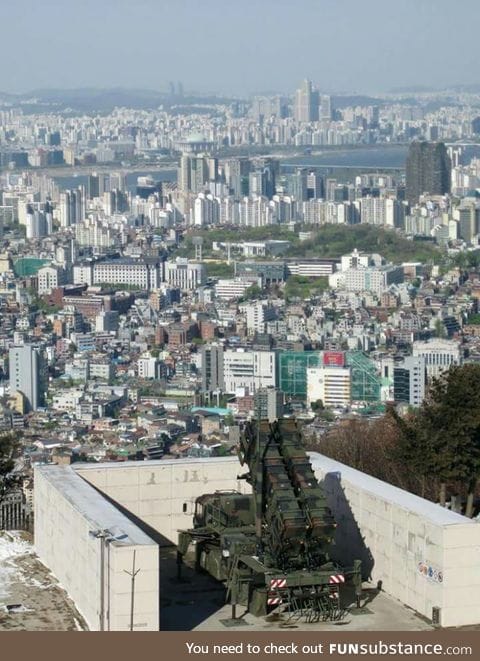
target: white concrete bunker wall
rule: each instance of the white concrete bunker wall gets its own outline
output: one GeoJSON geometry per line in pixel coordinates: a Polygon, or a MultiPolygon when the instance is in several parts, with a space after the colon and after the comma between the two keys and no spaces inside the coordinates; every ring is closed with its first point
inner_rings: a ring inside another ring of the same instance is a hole
{"type": "MultiPolygon", "coordinates": [[[[384,590],[430,620],[434,606],[440,608],[442,626],[460,626],[480,623],[480,524],[474,522],[320,455],[312,452],[312,463],[319,480],[323,482],[327,497],[338,523],[336,546],[333,551],[342,563],[350,563],[356,556],[362,559],[373,585],[380,581],[384,590]]],[[[173,543],[177,542],[177,530],[191,526],[194,501],[199,495],[220,490],[236,489],[243,492],[250,490],[245,481],[236,479],[245,471],[234,458],[173,460],[150,462],[130,462],[76,467],[76,471],[86,480],[141,519],[173,543]]]]}
{"type": "Polygon", "coordinates": [[[117,465],[106,464],[87,466],[83,465],[76,469],[79,475],[159,533],[170,542],[174,544],[178,543],[178,530],[191,527],[196,498],[202,494],[225,490],[236,490],[243,493],[252,491],[245,480],[239,480],[238,475],[247,471],[246,467],[242,468],[237,459],[227,458],[201,459],[169,460],[146,462],[127,462],[117,465]]]}
{"type": "Polygon", "coordinates": [[[440,624],[445,627],[478,624],[480,620],[480,524],[444,509],[439,506],[328,459],[313,452],[311,458],[316,475],[323,485],[327,501],[335,516],[337,523],[336,545],[332,548],[332,556],[341,563],[351,563],[352,556],[361,559],[368,578],[375,584],[380,582],[384,591],[429,619],[435,606],[440,609],[440,624]]]}
{"type": "Polygon", "coordinates": [[[104,499],[69,467],[62,468],[46,466],[35,470],[35,549],[41,561],[49,568],[73,601],[91,630],[101,630],[103,609],[103,630],[122,631],[130,629],[131,604],[131,580],[126,571],[131,571],[134,551],[136,568],[140,570],[135,579],[135,602],[133,628],[139,631],[156,631],[159,627],[159,555],[158,546],[104,499]],[[105,528],[126,531],[125,541],[107,541],[103,550],[103,573],[102,569],[102,541],[91,534],[97,530],[105,528]],[[105,579],[103,594],[101,588],[101,576],[105,579]]]}

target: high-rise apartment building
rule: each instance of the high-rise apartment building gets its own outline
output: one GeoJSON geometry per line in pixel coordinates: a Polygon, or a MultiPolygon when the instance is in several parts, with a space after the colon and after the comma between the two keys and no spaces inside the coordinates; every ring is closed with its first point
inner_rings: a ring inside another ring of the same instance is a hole
{"type": "Polygon", "coordinates": [[[16,393],[21,393],[25,399],[26,411],[36,410],[43,405],[44,401],[45,380],[44,376],[45,372],[45,365],[43,355],[40,348],[28,344],[15,346],[10,348],[9,355],[10,391],[12,395],[16,393]]]}
{"type": "Polygon", "coordinates": [[[91,200],[102,196],[104,192],[110,190],[109,180],[109,176],[107,174],[99,173],[94,172],[88,176],[87,181],[87,198],[91,200]]]}
{"type": "Polygon", "coordinates": [[[280,118],[284,118],[284,103],[282,97],[278,96],[271,97],[258,96],[253,99],[252,108],[252,114],[255,120],[260,123],[273,116],[280,118]]]}
{"type": "Polygon", "coordinates": [[[224,349],[222,345],[218,344],[206,344],[201,347],[202,392],[212,392],[218,390],[224,391],[224,363],[223,359],[224,353],[224,349]]]}
{"type": "Polygon", "coordinates": [[[85,188],[81,186],[73,190],[67,190],[60,194],[59,207],[59,218],[61,227],[68,227],[84,220],[86,203],[85,196],[85,188]]]}
{"type": "Polygon", "coordinates": [[[475,200],[462,200],[460,206],[453,211],[453,216],[458,222],[458,232],[459,238],[471,243],[474,237],[478,235],[480,231],[480,206],[475,200]]]}
{"type": "Polygon", "coordinates": [[[276,183],[279,173],[279,161],[275,159],[267,157],[253,160],[253,170],[249,175],[249,196],[264,196],[271,199],[275,193],[276,189],[276,183]]]}
{"type": "Polygon", "coordinates": [[[451,186],[451,161],[444,143],[438,142],[414,141],[409,148],[406,164],[406,197],[410,204],[416,204],[423,193],[428,193],[432,195],[442,195],[450,192],[451,186]]]}
{"type": "Polygon", "coordinates": [[[297,168],[295,172],[285,176],[286,193],[292,196],[298,201],[301,202],[308,200],[308,170],[301,168],[297,168]]]}

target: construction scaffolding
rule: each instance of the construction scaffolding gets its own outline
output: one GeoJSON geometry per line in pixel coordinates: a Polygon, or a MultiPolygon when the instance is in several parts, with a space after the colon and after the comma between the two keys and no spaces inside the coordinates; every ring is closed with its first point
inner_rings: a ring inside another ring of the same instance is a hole
{"type": "Polygon", "coordinates": [[[322,352],[314,351],[295,352],[288,351],[278,353],[278,363],[279,389],[288,395],[306,399],[307,393],[307,369],[321,366],[322,362],[322,352]]]}
{"type": "Polygon", "coordinates": [[[351,351],[346,353],[346,364],[351,370],[351,400],[354,402],[379,402],[381,398],[381,378],[373,361],[366,355],[359,351],[351,351]]]}

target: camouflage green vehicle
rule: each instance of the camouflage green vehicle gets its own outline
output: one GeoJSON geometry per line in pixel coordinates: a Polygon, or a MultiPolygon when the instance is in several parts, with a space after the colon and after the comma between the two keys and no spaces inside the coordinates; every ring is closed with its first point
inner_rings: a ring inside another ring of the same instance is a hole
{"type": "Polygon", "coordinates": [[[354,584],[358,607],[361,593],[361,562],[356,560],[349,569],[340,567],[329,559],[328,550],[333,541],[336,524],[301,442],[301,436],[294,421],[287,419],[271,423],[266,421],[248,423],[241,436],[238,452],[240,463],[248,467],[248,472],[240,476],[252,486],[252,495],[235,492],[218,492],[201,496],[197,499],[192,530],[180,531],[177,560],[179,565],[192,542],[195,547],[196,568],[205,570],[218,580],[226,584],[228,601],[232,604],[233,618],[236,605],[243,605],[255,616],[265,615],[280,607],[292,617],[304,617],[307,622],[340,618],[344,613],[340,600],[340,590],[347,581],[354,584]]]}

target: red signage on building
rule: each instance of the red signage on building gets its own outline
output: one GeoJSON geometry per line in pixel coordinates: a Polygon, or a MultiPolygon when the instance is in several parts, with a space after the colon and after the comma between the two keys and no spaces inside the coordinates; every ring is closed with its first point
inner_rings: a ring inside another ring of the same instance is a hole
{"type": "Polygon", "coordinates": [[[326,367],[344,367],[345,363],[345,356],[344,352],[336,351],[325,351],[323,355],[323,365],[326,367]]]}

